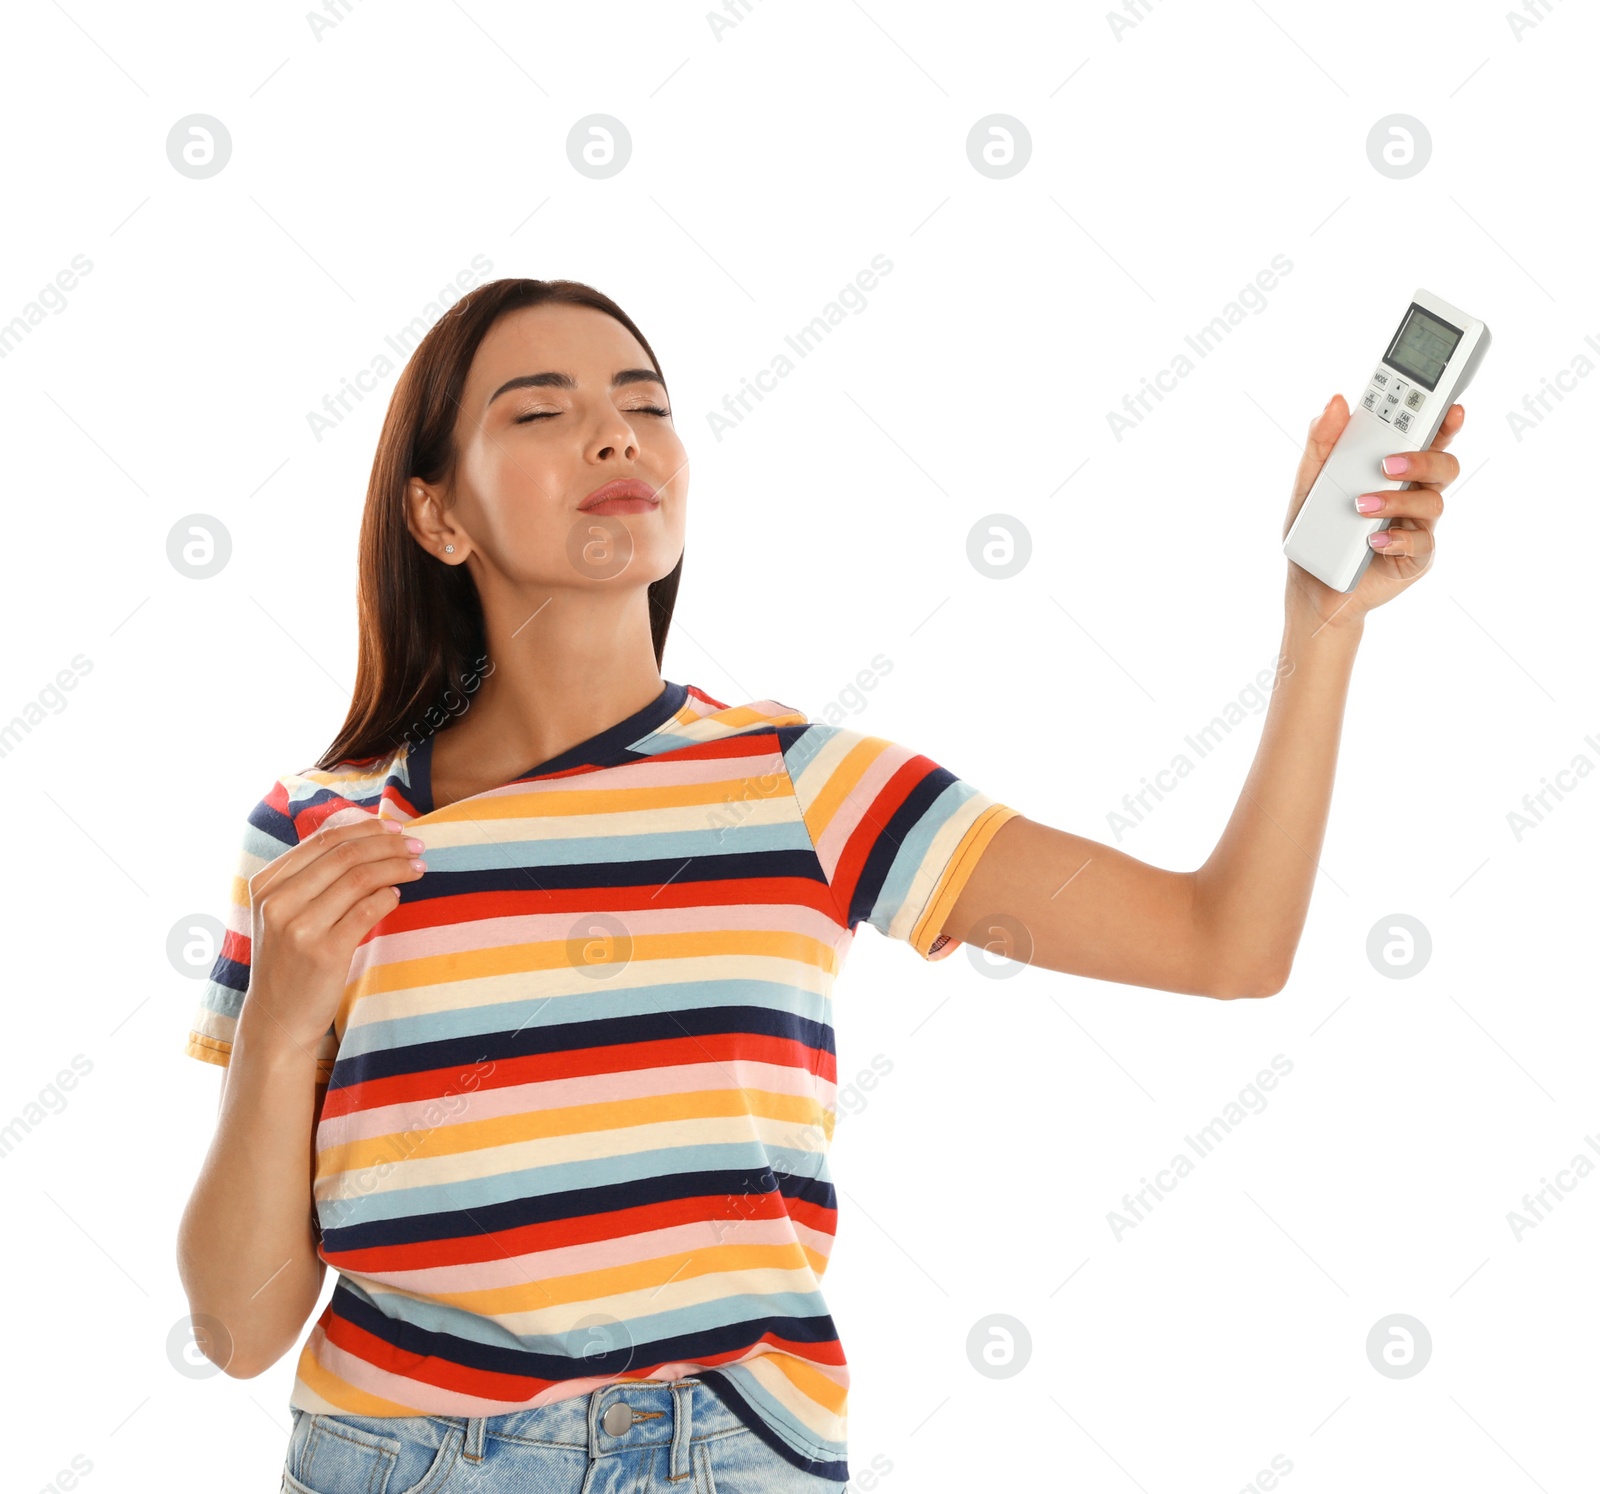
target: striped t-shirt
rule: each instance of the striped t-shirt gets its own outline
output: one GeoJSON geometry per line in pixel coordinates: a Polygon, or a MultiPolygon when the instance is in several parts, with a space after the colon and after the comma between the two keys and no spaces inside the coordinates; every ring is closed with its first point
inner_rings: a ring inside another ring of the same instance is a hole
{"type": "Polygon", "coordinates": [[[401,821],[424,843],[427,868],[355,952],[343,1001],[318,1058],[328,1092],[315,1131],[314,1197],[320,1256],[338,1273],[334,1292],[299,1353],[292,1405],[326,1414],[495,1416],[633,1379],[704,1378],[775,1451],[816,1476],[845,1482],[847,1361],[820,1287],[835,1237],[836,1199],[826,1159],[837,1112],[831,988],[861,921],[937,960],[956,948],[941,926],[994,831],[1015,812],[925,757],[885,740],[822,724],[770,699],[730,708],[696,688],[669,682],[651,705],[511,782],[436,809],[429,790],[432,737],[380,757],[283,776],[249,815],[220,950],[186,1044],[189,1055],[225,1066],[250,971],[249,877],[317,829],[374,815],[401,821]]]}

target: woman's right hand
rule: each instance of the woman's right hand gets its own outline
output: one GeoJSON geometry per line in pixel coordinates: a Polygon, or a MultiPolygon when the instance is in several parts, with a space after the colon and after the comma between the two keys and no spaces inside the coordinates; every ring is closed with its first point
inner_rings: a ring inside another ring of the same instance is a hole
{"type": "Polygon", "coordinates": [[[291,1042],[314,1053],[337,1015],[356,949],[378,922],[399,904],[399,884],[421,878],[420,841],[408,836],[396,822],[372,817],[361,822],[321,829],[250,877],[251,935],[250,978],[240,1020],[265,1033],[269,1042],[291,1042]]]}

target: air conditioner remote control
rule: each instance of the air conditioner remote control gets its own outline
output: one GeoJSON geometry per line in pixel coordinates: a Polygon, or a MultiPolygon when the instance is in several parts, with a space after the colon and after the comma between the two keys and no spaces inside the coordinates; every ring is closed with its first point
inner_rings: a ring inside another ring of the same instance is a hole
{"type": "Polygon", "coordinates": [[[1355,509],[1355,498],[1362,493],[1410,488],[1416,484],[1387,477],[1380,464],[1386,455],[1429,447],[1450,407],[1471,380],[1492,339],[1487,326],[1419,287],[1343,430],[1318,475],[1283,543],[1285,555],[1339,593],[1355,588],[1374,554],[1368,536],[1389,526],[1389,519],[1364,516],[1355,509]]]}

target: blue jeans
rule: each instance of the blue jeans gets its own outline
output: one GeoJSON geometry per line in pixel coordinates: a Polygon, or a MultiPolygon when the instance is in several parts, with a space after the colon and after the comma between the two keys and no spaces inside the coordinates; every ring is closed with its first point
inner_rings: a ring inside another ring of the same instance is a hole
{"type": "Polygon", "coordinates": [[[837,1494],[847,1486],[806,1473],[774,1451],[697,1378],[619,1383],[539,1407],[481,1418],[428,1415],[395,1418],[309,1412],[291,1406],[293,1425],[280,1488],[283,1494],[584,1494],[837,1494]],[[620,1402],[632,1412],[631,1424],[616,1432],[622,1414],[607,1410],[620,1402]]]}

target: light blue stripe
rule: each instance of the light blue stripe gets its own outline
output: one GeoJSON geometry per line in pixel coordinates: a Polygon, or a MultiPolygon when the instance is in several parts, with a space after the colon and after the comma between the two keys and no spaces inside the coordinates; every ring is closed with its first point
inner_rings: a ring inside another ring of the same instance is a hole
{"type": "Polygon", "coordinates": [[[688,747],[702,746],[709,740],[721,740],[728,736],[739,735],[743,732],[730,732],[708,739],[702,736],[692,735],[666,728],[662,728],[639,739],[631,745],[628,750],[654,756],[688,747]]]}
{"type": "Polygon", "coordinates": [[[791,743],[784,753],[785,762],[792,781],[798,779],[816,756],[824,749],[841,728],[813,723],[791,743]]]}
{"type": "MultiPolygon", "coordinates": [[[[979,792],[972,784],[956,779],[929,805],[898,849],[872,912],[867,921],[886,935],[893,920],[914,890],[925,899],[932,887],[918,876],[934,839],[965,802],[979,792]]],[[[935,873],[943,868],[930,868],[935,873]]]]}
{"type": "Polygon", "coordinates": [[[704,808],[710,823],[703,829],[573,837],[533,837],[432,847],[425,853],[429,871],[449,872],[635,862],[643,860],[690,860],[694,858],[782,850],[810,850],[811,844],[797,807],[792,821],[739,825],[740,803],[732,800],[704,808]]]}
{"type": "MultiPolygon", "coordinates": [[[[741,1294],[651,1314],[575,1328],[565,1333],[518,1335],[484,1317],[456,1307],[432,1301],[404,1301],[402,1321],[427,1331],[499,1348],[513,1347],[540,1353],[572,1356],[577,1367],[570,1379],[589,1373],[573,1348],[590,1341],[585,1335],[602,1336],[624,1346],[695,1334],[774,1316],[809,1318],[829,1316],[820,1291],[812,1293],[741,1294]]],[[[395,1300],[363,1289],[359,1281],[340,1271],[340,1280],[359,1298],[392,1320],[395,1300]]]]}
{"type": "Polygon", "coordinates": [[[795,1422],[787,1409],[773,1398],[745,1363],[730,1363],[714,1367],[729,1378],[735,1386],[752,1404],[760,1415],[793,1446],[814,1459],[841,1460],[847,1455],[845,1442],[829,1439],[819,1439],[815,1433],[795,1422]]]}
{"type": "MultiPolygon", "coordinates": [[[[478,1209],[529,1198],[556,1195],[574,1190],[710,1171],[758,1171],[770,1165],[776,1151],[788,1174],[809,1179],[826,1175],[826,1153],[800,1150],[803,1128],[795,1126],[796,1147],[770,1149],[755,1137],[744,1141],[647,1150],[511,1171],[452,1183],[358,1193],[353,1197],[317,1200],[318,1219],[326,1232],[376,1221],[478,1209]]],[[[394,1164],[387,1158],[355,1173],[353,1181],[359,1191],[367,1182],[375,1191],[383,1181],[380,1169],[394,1164]]]]}
{"type": "MultiPolygon", "coordinates": [[[[826,1025],[830,1020],[831,998],[777,981],[742,977],[719,980],[665,981],[644,986],[614,987],[607,981],[595,979],[593,993],[555,997],[534,995],[517,1001],[412,1015],[388,1020],[351,1024],[340,1043],[339,1058],[361,1056],[416,1044],[516,1032],[528,1027],[608,1020],[700,1009],[757,1006],[826,1025]]],[[[531,985],[538,979],[535,971],[525,977],[531,985]]]]}

